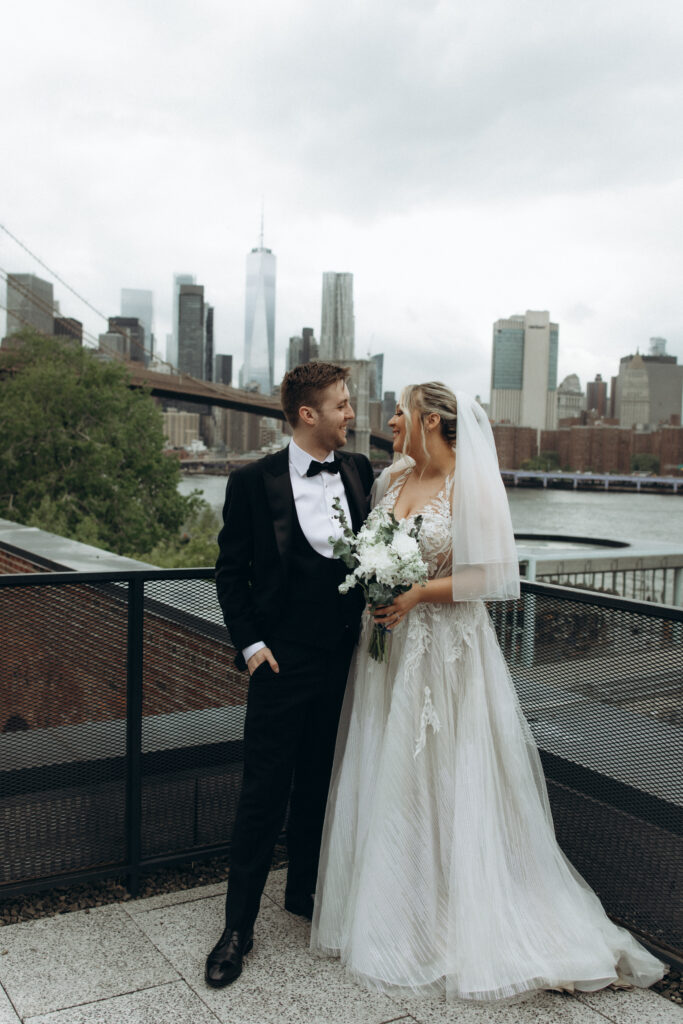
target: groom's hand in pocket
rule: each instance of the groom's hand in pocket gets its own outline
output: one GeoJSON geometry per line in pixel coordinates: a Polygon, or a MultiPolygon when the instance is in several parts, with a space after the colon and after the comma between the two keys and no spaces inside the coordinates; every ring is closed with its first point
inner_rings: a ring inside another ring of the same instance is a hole
{"type": "Polygon", "coordinates": [[[247,663],[247,667],[250,678],[259,666],[263,663],[267,661],[274,673],[279,673],[279,666],[270,649],[266,646],[261,648],[253,654],[247,663]]]}

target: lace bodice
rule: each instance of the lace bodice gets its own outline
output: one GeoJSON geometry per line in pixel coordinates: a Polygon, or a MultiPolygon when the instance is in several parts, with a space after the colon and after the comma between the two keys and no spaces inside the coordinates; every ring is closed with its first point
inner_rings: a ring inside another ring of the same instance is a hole
{"type": "MultiPolygon", "coordinates": [[[[418,540],[423,557],[428,567],[428,575],[430,579],[450,576],[452,571],[452,540],[451,509],[453,478],[453,473],[447,477],[441,490],[421,509],[406,518],[412,520],[421,514],[422,522],[418,540]]],[[[379,504],[384,507],[393,510],[399,494],[411,470],[409,467],[400,474],[390,486],[379,504]]]]}

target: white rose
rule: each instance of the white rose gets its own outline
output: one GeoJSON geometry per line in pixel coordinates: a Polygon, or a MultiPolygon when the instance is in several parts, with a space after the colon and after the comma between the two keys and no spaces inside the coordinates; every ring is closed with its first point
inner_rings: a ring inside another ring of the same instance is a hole
{"type": "Polygon", "coordinates": [[[393,582],[393,575],[395,567],[390,551],[383,545],[370,545],[364,548],[361,558],[361,563],[356,570],[356,574],[362,574],[366,579],[375,576],[379,582],[390,584],[393,582]]]}
{"type": "Polygon", "coordinates": [[[403,562],[420,555],[419,547],[417,541],[412,537],[405,533],[397,532],[394,536],[391,543],[391,549],[403,562]]]}

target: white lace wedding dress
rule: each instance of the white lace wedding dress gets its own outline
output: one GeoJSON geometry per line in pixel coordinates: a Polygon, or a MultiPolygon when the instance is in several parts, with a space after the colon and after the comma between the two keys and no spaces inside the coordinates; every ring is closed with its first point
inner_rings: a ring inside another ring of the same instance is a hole
{"type": "MultiPolygon", "coordinates": [[[[591,991],[621,980],[648,987],[663,975],[663,965],[606,916],[597,897],[564,857],[555,839],[540,761],[484,604],[477,602],[417,605],[393,633],[388,664],[378,664],[366,654],[372,621],[368,615],[352,665],[340,726],[322,845],[311,944],[319,953],[340,956],[349,971],[368,986],[390,992],[406,991],[480,1000],[506,999],[542,988],[561,986],[591,991]]],[[[451,479],[423,511],[420,544],[431,578],[451,576],[451,479]]],[[[392,508],[406,473],[390,487],[382,502],[392,508]]]]}

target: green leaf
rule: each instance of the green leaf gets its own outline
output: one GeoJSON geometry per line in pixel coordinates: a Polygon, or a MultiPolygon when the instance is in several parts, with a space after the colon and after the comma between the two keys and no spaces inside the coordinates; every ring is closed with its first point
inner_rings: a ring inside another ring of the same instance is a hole
{"type": "Polygon", "coordinates": [[[217,521],[207,504],[196,495],[185,497],[176,490],[181,471],[176,456],[165,454],[162,412],[148,392],[128,388],[128,371],[118,363],[100,361],[90,349],[75,348],[27,331],[21,333],[19,347],[0,350],[0,516],[25,523],[125,554],[162,564],[160,559],[192,554],[195,564],[211,564],[215,561],[217,521]],[[206,509],[213,517],[209,526],[206,509]]]}

